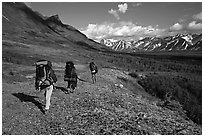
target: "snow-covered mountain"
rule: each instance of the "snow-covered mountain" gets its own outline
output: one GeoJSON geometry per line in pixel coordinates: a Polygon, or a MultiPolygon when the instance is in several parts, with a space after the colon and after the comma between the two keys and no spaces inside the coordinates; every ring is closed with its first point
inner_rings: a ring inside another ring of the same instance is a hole
{"type": "Polygon", "coordinates": [[[107,39],[103,39],[99,42],[102,44],[109,47],[114,50],[117,51],[126,51],[130,52],[141,51],[164,51],[183,50],[192,50],[201,51],[202,49],[202,34],[199,35],[195,34],[178,34],[174,36],[163,37],[165,38],[153,37],[146,37],[140,40],[136,41],[135,40],[129,41],[121,40],[107,39]]]}
{"type": "Polygon", "coordinates": [[[113,49],[114,50],[119,51],[117,50],[122,50],[131,49],[132,48],[132,44],[131,41],[118,40],[110,39],[102,39],[100,42],[100,43],[105,45],[113,49]]]}

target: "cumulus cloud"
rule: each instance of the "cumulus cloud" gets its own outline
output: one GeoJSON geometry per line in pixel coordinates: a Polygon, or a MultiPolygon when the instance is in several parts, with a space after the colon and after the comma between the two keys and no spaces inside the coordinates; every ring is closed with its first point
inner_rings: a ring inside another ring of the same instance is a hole
{"type": "Polygon", "coordinates": [[[175,24],[169,28],[171,29],[169,30],[178,31],[183,29],[183,25],[179,23],[177,23],[175,24]]]}
{"type": "Polygon", "coordinates": [[[132,6],[134,7],[138,7],[142,5],[142,3],[140,2],[136,2],[138,3],[133,3],[132,6]]]}
{"type": "Polygon", "coordinates": [[[118,10],[113,10],[115,9],[108,10],[108,13],[113,14],[111,15],[115,15],[114,16],[118,21],[120,19],[119,14],[120,13],[125,13],[128,9],[128,4],[126,3],[122,4],[119,4],[118,6],[118,10]]]}
{"type": "Polygon", "coordinates": [[[115,17],[118,21],[120,18],[117,11],[112,9],[107,12],[115,16],[115,17]]]}
{"type": "Polygon", "coordinates": [[[176,23],[169,28],[169,32],[172,34],[183,33],[200,33],[202,29],[202,12],[198,12],[200,13],[191,16],[187,15],[184,16],[178,20],[178,23],[176,23]]]}
{"type": "Polygon", "coordinates": [[[198,23],[195,21],[193,21],[188,24],[188,29],[195,30],[201,30],[202,28],[202,23],[198,23]]]}
{"type": "Polygon", "coordinates": [[[125,13],[127,11],[128,7],[127,3],[122,4],[118,5],[118,7],[119,9],[117,10],[123,13],[125,13]]]}
{"type": "Polygon", "coordinates": [[[199,13],[193,16],[194,19],[198,20],[202,20],[202,12],[199,13]]]}
{"type": "Polygon", "coordinates": [[[94,24],[89,24],[86,28],[82,29],[82,33],[84,33],[88,37],[97,41],[99,41],[104,38],[117,37],[138,37],[136,38],[147,36],[159,36],[166,31],[164,29],[160,29],[156,27],[149,26],[145,27],[138,25],[135,24],[131,22],[120,22],[118,23],[112,23],[94,24]]]}

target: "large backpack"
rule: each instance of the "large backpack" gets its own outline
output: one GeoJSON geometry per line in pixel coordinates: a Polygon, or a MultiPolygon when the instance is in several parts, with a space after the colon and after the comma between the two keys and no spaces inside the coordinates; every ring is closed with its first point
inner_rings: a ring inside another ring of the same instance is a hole
{"type": "Polygon", "coordinates": [[[67,62],[66,63],[65,70],[64,81],[72,81],[77,82],[77,76],[75,67],[73,62],[69,61],[67,62]]]}
{"type": "Polygon", "coordinates": [[[36,90],[40,90],[41,89],[49,86],[53,84],[53,82],[56,82],[56,78],[54,81],[51,75],[52,72],[53,74],[52,69],[52,65],[50,61],[46,60],[40,60],[36,62],[36,73],[35,86],[36,90]]]}
{"type": "Polygon", "coordinates": [[[91,62],[89,66],[92,74],[96,74],[98,71],[98,69],[95,63],[93,62],[91,62]]]}

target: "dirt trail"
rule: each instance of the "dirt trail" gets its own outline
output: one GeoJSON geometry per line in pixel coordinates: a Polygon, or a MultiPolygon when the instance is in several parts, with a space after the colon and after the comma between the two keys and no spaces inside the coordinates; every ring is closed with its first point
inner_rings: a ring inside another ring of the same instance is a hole
{"type": "MultiPolygon", "coordinates": [[[[33,130],[32,128],[37,128],[37,125],[42,124],[48,120],[44,114],[43,116],[42,110],[44,103],[43,92],[39,92],[35,91],[34,86],[34,80],[26,82],[17,82],[14,84],[3,83],[2,97],[3,107],[2,121],[3,125],[3,134],[32,134],[36,129],[33,130]]],[[[78,76],[82,79],[78,81],[78,87],[74,93],[66,94],[62,91],[68,85],[63,80],[63,74],[58,74],[58,81],[56,85],[57,89],[54,90],[51,101],[51,106],[49,114],[50,122],[54,119],[58,119],[62,115],[64,117],[70,113],[73,113],[73,109],[71,105],[74,104],[75,101],[80,99],[81,95],[85,94],[86,95],[91,95],[98,96],[103,88],[104,91],[109,87],[115,83],[106,79],[111,78],[101,74],[106,70],[102,70],[97,77],[97,83],[92,85],[91,77],[90,73],[87,67],[83,65],[76,65],[77,71],[85,71],[78,76]]]]}
{"type": "Polygon", "coordinates": [[[42,112],[44,105],[44,101],[43,92],[37,92],[34,88],[34,80],[29,80],[26,82],[17,82],[14,84],[9,84],[3,81],[2,100],[2,134],[20,135],[47,134],[126,134],[162,134],[166,130],[170,130],[167,132],[173,132],[177,125],[182,127],[182,124],[186,124],[191,125],[185,130],[186,134],[191,134],[194,132],[192,128],[193,123],[187,123],[184,119],[182,123],[177,121],[181,121],[181,117],[171,111],[165,110],[159,107],[155,106],[155,102],[149,102],[141,96],[139,91],[141,87],[136,85],[134,93],[126,86],[124,84],[124,79],[132,79],[126,74],[118,70],[110,69],[100,69],[97,75],[97,83],[92,85],[91,76],[87,66],[81,65],[76,65],[76,68],[80,71],[79,75],[80,81],[78,81],[78,87],[74,93],[66,94],[63,91],[67,85],[63,80],[63,74],[59,72],[57,73],[58,79],[56,86],[51,99],[51,106],[48,114],[44,115],[42,112]],[[155,126],[155,121],[153,124],[151,120],[156,120],[156,126],[165,122],[159,123],[162,120],[167,122],[167,119],[173,119],[168,123],[171,128],[165,129],[155,126]],[[138,118],[142,118],[141,122],[138,118]],[[142,112],[143,115],[139,116],[142,112]],[[145,117],[147,121],[144,121],[145,117]]]}

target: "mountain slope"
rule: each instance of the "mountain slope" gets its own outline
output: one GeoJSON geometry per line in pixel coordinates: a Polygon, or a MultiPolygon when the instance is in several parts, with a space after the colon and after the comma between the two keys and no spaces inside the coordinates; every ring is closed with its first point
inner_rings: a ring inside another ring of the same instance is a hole
{"type": "Polygon", "coordinates": [[[100,51],[110,51],[110,49],[94,41],[89,39],[82,33],[71,26],[63,24],[57,16],[45,17],[39,13],[33,11],[23,3],[16,3],[2,2],[2,27],[2,58],[3,62],[9,62],[17,64],[30,65],[34,63],[38,60],[43,58],[46,59],[51,60],[54,62],[66,62],[67,60],[80,61],[85,62],[98,55],[103,53],[100,51]]]}
{"type": "Polygon", "coordinates": [[[53,43],[57,41],[57,42],[64,41],[73,45],[77,45],[84,44],[83,46],[89,46],[93,48],[100,49],[107,49],[99,44],[99,43],[89,40],[86,36],[72,26],[63,24],[57,15],[49,17],[44,17],[37,12],[32,11],[32,10],[23,3],[10,3],[4,2],[2,8],[2,25],[4,26],[2,30],[3,38],[4,39],[8,39],[12,38],[12,40],[23,41],[29,42],[29,40],[36,40],[40,42],[48,42],[53,43]]]}

